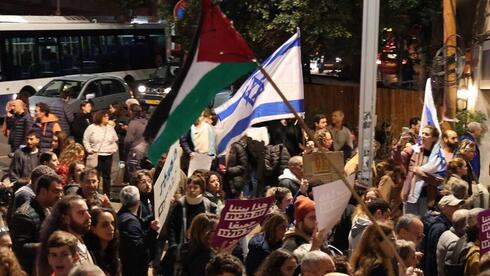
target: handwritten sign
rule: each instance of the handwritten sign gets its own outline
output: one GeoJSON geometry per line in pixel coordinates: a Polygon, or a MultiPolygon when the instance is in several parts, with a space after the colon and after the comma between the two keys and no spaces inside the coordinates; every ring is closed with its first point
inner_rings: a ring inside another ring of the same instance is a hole
{"type": "MultiPolygon", "coordinates": [[[[328,232],[336,225],[341,217],[343,212],[347,205],[351,196],[351,192],[340,179],[333,182],[313,187],[313,195],[315,203],[315,212],[319,229],[322,230],[326,228],[328,232]]],[[[349,185],[353,186],[355,176],[352,175],[347,178],[349,185]]]]}
{"type": "Polygon", "coordinates": [[[331,160],[336,168],[343,173],[344,161],[343,157],[343,153],[339,151],[340,152],[328,152],[324,153],[320,152],[316,152],[309,154],[304,155],[303,160],[303,168],[305,177],[311,182],[317,182],[328,183],[336,180],[341,178],[335,173],[335,169],[328,164],[327,158],[331,160]]]}
{"type": "Polygon", "coordinates": [[[481,256],[487,252],[490,251],[490,209],[486,209],[478,214],[479,232],[480,242],[481,240],[480,247],[480,256],[481,256]]]}
{"type": "Polygon", "coordinates": [[[263,219],[272,205],[273,197],[269,197],[265,198],[262,198],[246,200],[242,200],[234,199],[225,201],[225,206],[221,213],[220,220],[214,237],[212,243],[212,245],[218,248],[225,244],[229,244],[242,238],[252,231],[263,219]]]}
{"type": "Polygon", "coordinates": [[[175,142],[170,148],[162,170],[155,183],[154,188],[154,196],[155,216],[163,227],[170,207],[171,200],[177,190],[180,180],[181,175],[180,162],[183,150],[180,147],[178,142],[175,142]]]}

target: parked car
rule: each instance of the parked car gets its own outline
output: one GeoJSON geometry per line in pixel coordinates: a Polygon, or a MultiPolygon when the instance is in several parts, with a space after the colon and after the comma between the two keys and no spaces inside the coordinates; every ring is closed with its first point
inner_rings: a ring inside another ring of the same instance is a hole
{"type": "Polygon", "coordinates": [[[74,75],[56,78],[51,81],[39,90],[39,91],[29,98],[31,114],[34,114],[35,104],[41,102],[48,104],[55,98],[60,96],[61,91],[69,91],[70,98],[69,103],[75,113],[78,113],[80,109],[80,103],[84,100],[91,100],[94,104],[93,111],[107,109],[112,102],[124,102],[130,98],[129,88],[123,79],[114,76],[100,75],[74,75]]]}
{"type": "Polygon", "coordinates": [[[144,104],[153,105],[158,105],[163,98],[170,92],[171,88],[171,82],[167,79],[157,78],[141,82],[137,86],[137,88],[134,94],[134,97],[144,104]]]}

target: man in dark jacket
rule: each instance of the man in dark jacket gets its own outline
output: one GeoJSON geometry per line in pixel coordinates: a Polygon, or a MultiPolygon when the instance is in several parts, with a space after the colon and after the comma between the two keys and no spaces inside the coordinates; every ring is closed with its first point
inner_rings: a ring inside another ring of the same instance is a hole
{"type": "Polygon", "coordinates": [[[438,204],[439,208],[441,212],[439,216],[437,216],[432,224],[428,229],[428,233],[425,237],[422,246],[424,250],[424,256],[423,263],[424,273],[427,275],[438,275],[437,270],[437,259],[436,254],[437,248],[437,244],[441,235],[446,231],[449,230],[452,225],[450,218],[452,218],[454,212],[459,209],[464,202],[464,200],[459,199],[452,195],[448,195],[441,198],[438,204]]]}
{"type": "Polygon", "coordinates": [[[40,141],[39,136],[35,131],[30,131],[26,136],[26,146],[22,148],[17,149],[15,152],[9,168],[9,177],[11,182],[17,181],[19,178],[23,178],[30,177],[32,171],[39,163],[39,154],[38,145],[40,141]]]}
{"type": "Polygon", "coordinates": [[[141,169],[141,162],[146,156],[146,152],[148,148],[148,144],[145,139],[143,135],[145,129],[148,122],[148,119],[145,114],[141,107],[138,105],[133,107],[132,115],[132,119],[129,123],[124,141],[124,148],[127,153],[126,167],[129,179],[130,180],[133,175],[137,171],[141,169]]]}
{"type": "Polygon", "coordinates": [[[120,193],[120,199],[123,206],[118,213],[118,228],[120,232],[120,253],[122,268],[122,276],[144,275],[148,275],[148,265],[150,261],[150,247],[155,243],[158,231],[160,226],[157,220],[150,221],[150,229],[146,232],[142,221],[138,216],[138,211],[140,204],[140,198],[138,189],[133,186],[125,186],[120,193]]]}
{"type": "Polygon", "coordinates": [[[231,198],[238,198],[243,190],[244,185],[248,183],[249,179],[248,177],[249,173],[249,163],[247,149],[247,143],[251,138],[244,136],[238,141],[232,144],[228,155],[226,171],[225,179],[226,177],[225,193],[231,198]]]}
{"type": "Polygon", "coordinates": [[[51,104],[50,102],[51,113],[56,116],[63,132],[65,132],[69,137],[70,133],[70,125],[74,120],[74,115],[73,111],[71,107],[68,103],[70,97],[69,93],[72,89],[66,89],[61,92],[60,97],[55,99],[51,104]]]}
{"type": "Polygon", "coordinates": [[[33,266],[36,254],[39,244],[39,236],[41,225],[45,218],[47,213],[47,209],[51,207],[60,199],[63,194],[63,190],[60,177],[49,175],[43,175],[38,181],[37,185],[36,196],[34,200],[25,203],[14,213],[11,224],[11,233],[13,241],[13,250],[24,270],[30,275],[33,273],[33,266]]]}
{"type": "Polygon", "coordinates": [[[93,120],[91,112],[93,107],[91,102],[89,101],[82,101],[80,105],[80,112],[75,115],[74,118],[72,126],[72,134],[74,138],[77,143],[83,144],[83,135],[87,127],[91,124],[92,124],[93,120]]]}
{"type": "Polygon", "coordinates": [[[11,151],[14,152],[23,144],[25,143],[27,133],[30,131],[33,122],[32,118],[28,112],[26,112],[26,108],[24,102],[20,100],[16,100],[13,102],[14,110],[14,119],[12,123],[9,135],[9,143],[11,146],[11,151]]]}
{"type": "Polygon", "coordinates": [[[303,157],[299,156],[294,156],[289,159],[288,168],[284,169],[283,174],[279,176],[279,187],[285,187],[291,190],[291,192],[294,196],[297,193],[301,184],[301,180],[303,177],[303,157]]]}

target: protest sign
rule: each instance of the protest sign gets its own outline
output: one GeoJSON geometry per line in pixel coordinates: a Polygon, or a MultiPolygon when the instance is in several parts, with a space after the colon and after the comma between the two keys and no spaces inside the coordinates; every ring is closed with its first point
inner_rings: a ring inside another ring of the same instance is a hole
{"type": "MultiPolygon", "coordinates": [[[[321,231],[326,228],[329,232],[338,222],[344,210],[348,203],[351,196],[351,192],[345,185],[342,180],[335,180],[337,181],[313,187],[313,195],[315,203],[315,210],[318,227],[321,231]]],[[[347,178],[349,185],[353,186],[355,176],[352,175],[347,178]]]]}
{"type": "Polygon", "coordinates": [[[261,198],[246,200],[242,200],[236,199],[226,200],[224,209],[222,210],[219,223],[212,242],[213,246],[218,248],[224,245],[228,245],[232,242],[236,241],[250,233],[264,218],[271,206],[273,201],[273,197],[268,197],[266,198],[261,198]]]}
{"type": "Polygon", "coordinates": [[[175,142],[170,148],[162,170],[155,183],[154,188],[154,198],[155,216],[159,221],[161,226],[163,226],[166,218],[169,211],[171,200],[177,190],[181,177],[180,162],[183,150],[180,147],[178,142],[175,142]]]}
{"type": "Polygon", "coordinates": [[[206,154],[198,153],[194,153],[194,154],[190,160],[189,164],[188,175],[189,178],[192,175],[195,170],[201,169],[206,170],[210,170],[213,158],[213,157],[206,154]]]}
{"type": "Polygon", "coordinates": [[[343,172],[344,163],[343,154],[342,152],[317,152],[313,153],[307,154],[303,156],[303,165],[304,175],[308,181],[313,182],[317,182],[328,183],[336,180],[341,178],[335,173],[334,167],[329,166],[327,159],[328,157],[337,169],[341,172],[343,172]]]}
{"type": "Polygon", "coordinates": [[[490,251],[490,209],[486,209],[478,214],[479,231],[480,243],[480,256],[484,255],[486,252],[490,251]]]}

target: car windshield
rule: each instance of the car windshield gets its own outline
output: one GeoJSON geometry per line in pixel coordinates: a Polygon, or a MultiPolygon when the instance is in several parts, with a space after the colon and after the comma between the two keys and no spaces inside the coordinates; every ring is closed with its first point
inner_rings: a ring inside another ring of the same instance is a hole
{"type": "Polygon", "coordinates": [[[53,80],[43,87],[39,91],[36,95],[38,96],[51,97],[59,97],[62,91],[68,91],[70,98],[77,98],[81,90],[83,83],[79,81],[65,80],[53,80]]]}

